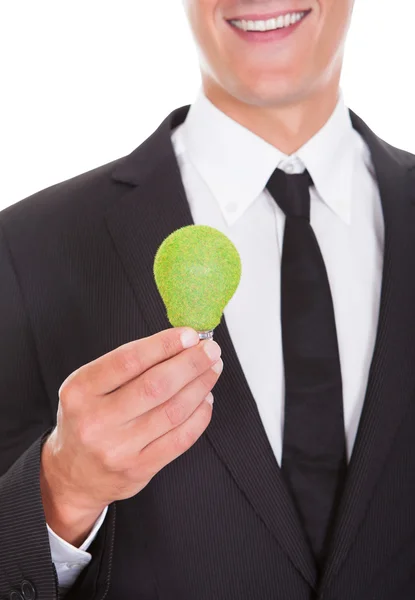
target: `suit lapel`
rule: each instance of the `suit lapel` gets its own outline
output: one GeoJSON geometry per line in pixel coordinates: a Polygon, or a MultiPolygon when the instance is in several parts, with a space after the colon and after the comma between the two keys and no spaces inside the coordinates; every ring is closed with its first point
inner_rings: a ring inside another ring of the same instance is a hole
{"type": "Polygon", "coordinates": [[[414,281],[415,265],[415,220],[414,193],[410,191],[415,187],[414,158],[389,146],[378,138],[357,116],[351,113],[353,125],[369,146],[379,187],[385,226],[384,262],[379,319],[376,339],[363,409],[348,471],[347,480],[331,542],[331,549],[324,569],[319,592],[325,590],[345,559],[356,536],[386,459],[410,401],[414,397],[415,385],[415,289],[414,281]]]}
{"type": "MultiPolygon", "coordinates": [[[[184,121],[190,106],[185,106],[172,112],[152,135],[136,150],[119,164],[113,173],[114,179],[126,187],[125,194],[111,206],[106,215],[107,225],[151,333],[170,327],[164,307],[153,280],[153,263],[156,250],[165,237],[178,228],[193,223],[175,154],[171,142],[171,130],[184,121]]],[[[224,317],[215,331],[215,338],[221,346],[226,367],[215,389],[215,405],[212,420],[205,434],[251,505],[285,551],[295,566],[313,588],[316,584],[315,564],[264,429],[255,403],[233,346],[224,317]]]]}

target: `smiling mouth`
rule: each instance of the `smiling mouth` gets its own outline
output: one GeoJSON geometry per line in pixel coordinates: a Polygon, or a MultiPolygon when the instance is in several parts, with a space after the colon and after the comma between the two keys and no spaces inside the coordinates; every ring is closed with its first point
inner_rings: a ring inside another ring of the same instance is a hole
{"type": "Polygon", "coordinates": [[[274,31],[282,29],[286,29],[292,27],[306,18],[311,13],[311,9],[303,11],[297,11],[281,14],[275,17],[259,19],[260,18],[248,18],[252,15],[248,15],[242,19],[233,19],[227,20],[231,25],[243,31],[262,32],[274,31]]]}

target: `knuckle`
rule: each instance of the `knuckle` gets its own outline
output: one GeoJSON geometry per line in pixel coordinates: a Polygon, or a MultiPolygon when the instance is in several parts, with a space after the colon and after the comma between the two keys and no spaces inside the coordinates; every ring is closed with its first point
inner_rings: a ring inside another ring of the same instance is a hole
{"type": "Polygon", "coordinates": [[[165,360],[169,358],[176,353],[177,349],[175,339],[168,333],[161,335],[161,352],[165,360]]]}
{"type": "Polygon", "coordinates": [[[111,361],[111,365],[114,371],[127,374],[139,369],[140,365],[140,358],[138,353],[129,345],[121,350],[121,351],[114,353],[111,361]]]}
{"type": "Polygon", "coordinates": [[[201,393],[205,396],[207,393],[211,391],[215,384],[217,379],[212,371],[210,370],[207,375],[199,378],[199,384],[201,393]]]}
{"type": "Polygon", "coordinates": [[[177,452],[182,453],[188,450],[197,440],[199,436],[198,431],[197,433],[194,429],[184,428],[178,433],[175,439],[175,448],[177,452]]]}
{"type": "Polygon", "coordinates": [[[161,379],[157,380],[151,377],[144,377],[141,382],[142,390],[145,397],[151,400],[157,400],[162,393],[164,388],[164,384],[161,379]]]}
{"type": "Polygon", "coordinates": [[[163,408],[168,420],[172,426],[176,426],[184,421],[186,416],[186,410],[184,406],[181,402],[177,401],[173,401],[165,403],[163,408]]]}
{"type": "Polygon", "coordinates": [[[203,370],[203,365],[198,352],[191,352],[190,354],[189,352],[188,363],[188,367],[192,374],[199,374],[204,371],[203,370]]]}
{"type": "Polygon", "coordinates": [[[72,378],[71,379],[67,378],[62,384],[59,389],[58,393],[59,401],[63,408],[67,411],[71,411],[77,408],[79,402],[83,395],[81,386],[76,379],[72,378]]]}

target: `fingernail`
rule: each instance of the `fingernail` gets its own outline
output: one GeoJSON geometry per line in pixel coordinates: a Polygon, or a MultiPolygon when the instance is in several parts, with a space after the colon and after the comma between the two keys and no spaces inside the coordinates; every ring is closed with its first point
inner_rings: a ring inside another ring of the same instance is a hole
{"type": "Polygon", "coordinates": [[[210,359],[215,362],[220,358],[221,354],[221,349],[220,347],[215,341],[211,340],[207,340],[203,342],[203,348],[205,352],[210,359]]]}
{"type": "Polygon", "coordinates": [[[197,345],[199,341],[199,337],[198,333],[194,330],[190,328],[185,328],[182,333],[181,332],[180,338],[183,348],[188,348],[197,345]]]}
{"type": "Polygon", "coordinates": [[[222,359],[219,359],[211,368],[216,374],[220,374],[222,372],[223,368],[223,363],[222,359]]]}
{"type": "Polygon", "coordinates": [[[210,391],[209,393],[206,397],[205,400],[212,406],[214,402],[213,394],[210,391]]]}

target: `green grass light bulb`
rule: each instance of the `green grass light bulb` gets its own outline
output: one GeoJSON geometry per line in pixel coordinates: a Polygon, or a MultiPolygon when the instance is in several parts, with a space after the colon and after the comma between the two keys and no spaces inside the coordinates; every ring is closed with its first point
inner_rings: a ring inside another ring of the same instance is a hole
{"type": "Polygon", "coordinates": [[[154,275],[156,284],[167,310],[167,318],[173,327],[189,326],[198,331],[201,339],[213,337],[213,331],[220,322],[224,308],[235,293],[240,281],[241,273],[241,260],[237,250],[229,238],[217,229],[203,225],[191,225],[176,230],[165,239],[157,251],[154,262],[154,275]]]}

